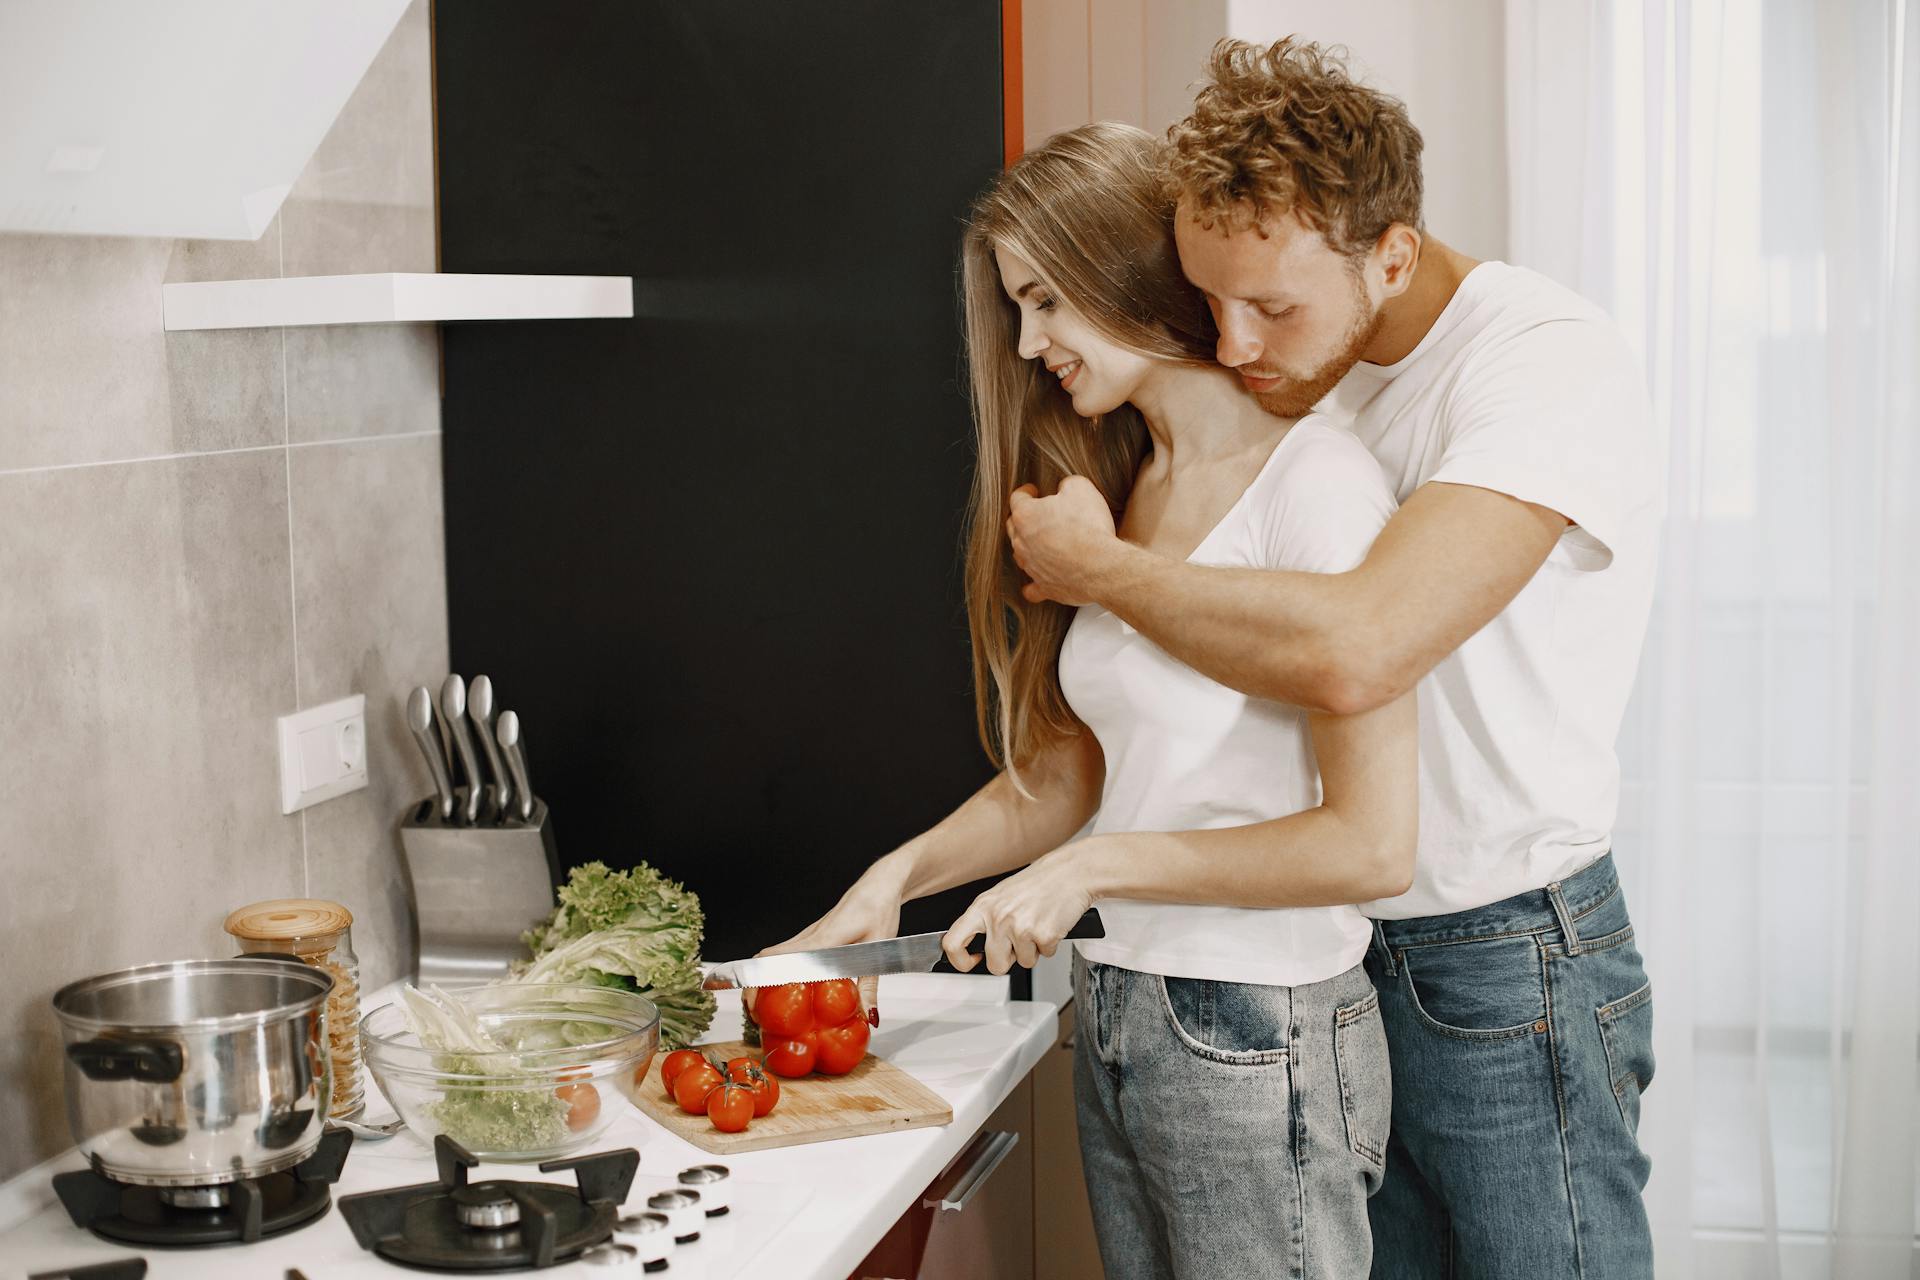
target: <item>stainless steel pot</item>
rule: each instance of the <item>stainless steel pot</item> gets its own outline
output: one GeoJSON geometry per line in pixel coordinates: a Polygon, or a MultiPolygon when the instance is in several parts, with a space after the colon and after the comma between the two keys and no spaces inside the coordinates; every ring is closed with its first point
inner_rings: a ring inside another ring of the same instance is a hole
{"type": "Polygon", "coordinates": [[[326,1002],[333,980],[325,971],[290,960],[251,958],[181,961],[122,970],[71,983],[52,998],[65,1043],[65,1087],[70,1124],[78,1146],[103,1174],[128,1182],[164,1186],[215,1184],[272,1173],[295,1165],[313,1152],[321,1139],[331,1088],[331,1060],[327,1049],[326,1002]]]}

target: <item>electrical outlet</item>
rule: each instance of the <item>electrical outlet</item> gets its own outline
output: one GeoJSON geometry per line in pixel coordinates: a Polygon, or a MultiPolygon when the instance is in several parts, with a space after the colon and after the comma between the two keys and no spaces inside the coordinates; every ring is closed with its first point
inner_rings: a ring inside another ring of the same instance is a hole
{"type": "Polygon", "coordinates": [[[356,695],[278,718],[281,812],[288,815],[323,801],[368,786],[364,694],[356,695]]]}

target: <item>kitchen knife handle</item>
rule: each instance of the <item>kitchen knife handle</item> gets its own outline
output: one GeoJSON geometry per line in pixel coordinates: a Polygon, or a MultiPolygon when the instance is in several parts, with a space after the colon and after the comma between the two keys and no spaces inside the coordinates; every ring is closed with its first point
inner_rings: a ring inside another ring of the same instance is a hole
{"type": "Polygon", "coordinates": [[[494,779],[492,792],[499,820],[504,821],[508,815],[514,789],[495,739],[493,721],[495,709],[492,684],[489,676],[479,675],[471,682],[468,693],[469,718],[485,758],[487,767],[494,779]]]}
{"type": "Polygon", "coordinates": [[[456,798],[435,719],[431,692],[426,686],[414,688],[408,702],[408,716],[409,726],[426,760],[435,789],[437,810],[443,823],[451,821],[456,798]]]}
{"type": "Polygon", "coordinates": [[[468,784],[463,811],[465,825],[474,825],[478,818],[485,785],[467,724],[466,687],[463,678],[458,673],[451,673],[443,684],[441,694],[441,708],[468,784]]]}
{"type": "Polygon", "coordinates": [[[506,710],[500,713],[497,730],[499,744],[517,791],[517,812],[521,822],[530,821],[534,802],[522,741],[522,727],[516,711],[506,710]]]}
{"type": "MultiPolygon", "coordinates": [[[[1097,909],[1089,909],[1064,936],[1064,939],[1093,939],[1105,937],[1104,928],[1097,909]]],[[[968,943],[969,954],[978,957],[984,956],[984,935],[976,934],[968,943]]],[[[943,954],[933,967],[932,972],[952,973],[957,971],[943,954]]],[[[981,968],[977,967],[971,973],[981,973],[981,968]]]]}

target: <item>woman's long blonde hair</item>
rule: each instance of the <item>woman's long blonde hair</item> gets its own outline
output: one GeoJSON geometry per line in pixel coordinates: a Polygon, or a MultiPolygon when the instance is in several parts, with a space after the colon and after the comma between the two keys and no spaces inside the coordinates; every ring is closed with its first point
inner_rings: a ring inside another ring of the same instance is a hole
{"type": "Polygon", "coordinates": [[[1017,354],[1019,310],[1002,289],[994,252],[997,245],[1020,257],[1040,275],[1062,306],[1070,306],[1106,339],[1142,354],[1187,363],[1212,363],[1216,332],[1202,298],[1182,277],[1172,234],[1172,199],[1161,173],[1161,144],[1141,130],[1117,123],[1095,123],[1055,135],[1008,166],[974,205],[963,244],[962,275],[977,462],[967,524],[965,573],[978,731],[988,755],[1025,792],[1018,773],[1043,747],[1082,728],[1062,695],[1056,664],[1073,609],[1053,602],[1027,603],[1005,530],[1012,490],[1029,482],[1049,496],[1066,476],[1080,474],[1095,483],[1118,520],[1150,442],[1141,415],[1130,403],[1090,421],[1078,417],[1053,374],[1017,354]]]}

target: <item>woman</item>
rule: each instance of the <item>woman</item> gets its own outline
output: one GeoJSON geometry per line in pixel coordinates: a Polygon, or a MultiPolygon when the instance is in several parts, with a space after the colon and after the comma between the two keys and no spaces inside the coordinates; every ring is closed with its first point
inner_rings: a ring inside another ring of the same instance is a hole
{"type": "Polygon", "coordinates": [[[1051,494],[1068,476],[1087,477],[1117,514],[1121,536],[1154,552],[1207,564],[1343,571],[1359,562],[1393,506],[1375,463],[1358,442],[1312,415],[1294,421],[1268,415],[1214,359],[1211,318],[1178,269],[1153,139],[1132,127],[1097,123],[1059,135],[1010,165],[976,206],[964,241],[963,278],[978,451],[966,567],[980,737],[1001,773],[946,819],[879,861],[818,923],[774,951],[894,937],[903,901],[1022,867],[973,903],[945,939],[957,965],[976,933],[994,973],[1047,956],[1088,905],[1099,902],[1107,937],[1080,945],[1075,967],[1076,1094],[1086,1178],[1108,1276],[1366,1276],[1371,1252],[1365,1202],[1381,1172],[1390,1104],[1385,1045],[1373,989],[1359,966],[1371,929],[1353,903],[1403,892],[1411,875],[1416,805],[1412,700],[1342,718],[1248,698],[1184,667],[1105,610],[1026,601],[1003,528],[1017,488],[1051,494]]]}

